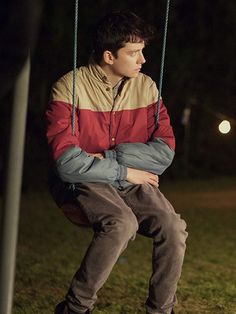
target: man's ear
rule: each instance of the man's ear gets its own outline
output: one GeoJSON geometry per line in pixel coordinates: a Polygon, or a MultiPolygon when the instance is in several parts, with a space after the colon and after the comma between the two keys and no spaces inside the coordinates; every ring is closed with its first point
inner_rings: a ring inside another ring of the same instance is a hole
{"type": "Polygon", "coordinates": [[[103,56],[104,62],[107,64],[112,65],[114,62],[114,57],[111,51],[106,50],[105,52],[104,50],[103,56]]]}

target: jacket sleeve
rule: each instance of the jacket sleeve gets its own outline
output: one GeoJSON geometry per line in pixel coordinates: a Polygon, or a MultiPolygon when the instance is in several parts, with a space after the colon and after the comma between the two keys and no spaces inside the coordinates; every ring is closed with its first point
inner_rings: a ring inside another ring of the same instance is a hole
{"type": "Polygon", "coordinates": [[[113,183],[116,181],[125,180],[127,175],[127,169],[125,166],[119,165],[115,159],[106,158],[101,160],[101,159],[89,155],[79,147],[73,146],[75,147],[69,147],[62,156],[59,157],[56,161],[56,166],[57,172],[62,181],[71,183],[82,182],[96,182],[113,183]]]}
{"type": "Polygon", "coordinates": [[[153,139],[155,140],[145,143],[126,143],[118,145],[116,150],[117,158],[118,163],[127,167],[133,168],[150,172],[155,174],[160,175],[170,166],[174,157],[174,152],[166,143],[159,139],[153,139]]]}
{"type": "Polygon", "coordinates": [[[158,91],[157,90],[154,81],[153,84],[150,88],[150,93],[154,95],[154,103],[149,106],[147,114],[148,116],[148,126],[147,124],[149,140],[145,143],[124,143],[117,145],[115,150],[116,154],[116,159],[118,163],[127,167],[143,170],[154,173],[158,175],[162,174],[170,165],[172,163],[174,156],[175,140],[169,117],[167,110],[162,101],[160,105],[160,112],[158,125],[159,126],[155,127],[155,117],[157,96],[158,91]]]}
{"type": "Polygon", "coordinates": [[[58,175],[62,181],[71,183],[82,182],[101,182],[112,183],[118,180],[125,180],[127,173],[127,168],[123,165],[119,165],[115,159],[106,158],[101,160],[99,158],[91,156],[81,149],[79,138],[78,116],[76,113],[75,130],[75,134],[72,136],[71,117],[71,113],[72,107],[70,103],[70,97],[68,89],[63,81],[55,84],[52,90],[51,100],[46,114],[47,124],[47,137],[52,156],[54,160],[55,168],[58,175]]]}

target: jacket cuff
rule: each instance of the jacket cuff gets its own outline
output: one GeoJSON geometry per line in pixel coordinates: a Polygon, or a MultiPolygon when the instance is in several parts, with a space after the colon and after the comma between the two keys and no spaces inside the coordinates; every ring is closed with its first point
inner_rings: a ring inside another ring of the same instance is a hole
{"type": "Polygon", "coordinates": [[[114,150],[106,150],[104,151],[105,157],[105,158],[114,159],[116,160],[116,151],[114,150]]]}
{"type": "Polygon", "coordinates": [[[119,165],[119,171],[117,180],[121,181],[126,180],[127,176],[127,167],[122,165],[119,165]]]}

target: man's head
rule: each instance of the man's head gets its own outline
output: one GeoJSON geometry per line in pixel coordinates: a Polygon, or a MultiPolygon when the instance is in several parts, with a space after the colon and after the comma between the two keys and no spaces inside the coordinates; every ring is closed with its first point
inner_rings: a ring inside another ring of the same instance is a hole
{"type": "MultiPolygon", "coordinates": [[[[125,62],[131,62],[130,65],[135,62],[133,69],[137,71],[137,74],[145,60],[143,56],[142,51],[146,43],[148,43],[153,37],[154,33],[154,29],[135,14],[128,12],[117,12],[106,15],[96,26],[93,36],[93,55],[96,63],[101,64],[103,63],[110,64],[115,71],[117,69],[122,72],[121,65],[122,63],[125,67],[125,62]],[[133,61],[125,58],[126,57],[133,57],[133,61]]],[[[133,77],[133,74],[127,75],[127,73],[120,73],[126,76],[133,77]]]]}

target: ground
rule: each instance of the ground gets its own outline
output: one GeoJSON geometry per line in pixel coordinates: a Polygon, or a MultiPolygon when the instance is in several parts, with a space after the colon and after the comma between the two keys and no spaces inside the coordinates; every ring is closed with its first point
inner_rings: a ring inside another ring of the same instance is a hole
{"type": "MultiPolygon", "coordinates": [[[[189,235],[187,242],[187,251],[181,279],[178,288],[178,304],[176,308],[176,314],[236,314],[236,252],[235,248],[236,232],[236,178],[223,178],[193,181],[161,182],[160,188],[176,209],[187,222],[189,235]]],[[[79,228],[67,221],[51,199],[47,191],[27,191],[22,199],[16,274],[14,305],[13,314],[52,314],[55,304],[62,300],[72,277],[81,260],[92,235],[91,229],[79,228]]],[[[130,243],[127,249],[120,258],[107,282],[100,293],[94,314],[141,314],[145,312],[143,304],[147,295],[148,281],[151,270],[151,255],[152,245],[151,240],[137,235],[136,240],[130,243]]]]}

